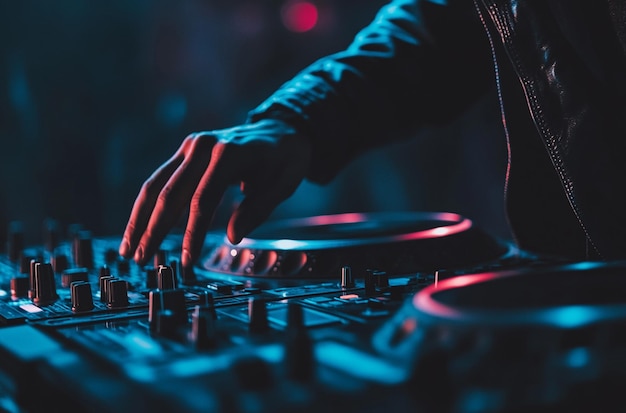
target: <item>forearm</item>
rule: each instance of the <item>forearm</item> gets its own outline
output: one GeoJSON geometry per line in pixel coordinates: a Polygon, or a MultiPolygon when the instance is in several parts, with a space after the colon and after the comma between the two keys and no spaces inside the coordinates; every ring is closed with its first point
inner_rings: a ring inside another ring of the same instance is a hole
{"type": "Polygon", "coordinates": [[[381,10],[374,21],[357,35],[351,45],[344,51],[319,60],[304,70],[284,85],[250,114],[250,120],[272,117],[279,117],[293,124],[313,142],[313,161],[309,179],[323,182],[333,177],[343,164],[364,150],[408,136],[409,132],[422,125],[445,122],[456,116],[485,86],[485,82],[492,78],[488,47],[479,21],[475,15],[472,3],[466,0],[453,1],[448,5],[437,5],[430,2],[401,0],[392,2],[381,10]]]}

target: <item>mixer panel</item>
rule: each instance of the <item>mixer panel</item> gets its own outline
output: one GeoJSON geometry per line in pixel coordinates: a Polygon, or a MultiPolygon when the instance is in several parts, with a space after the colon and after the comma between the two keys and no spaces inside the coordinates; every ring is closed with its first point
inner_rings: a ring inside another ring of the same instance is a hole
{"type": "MultiPolygon", "coordinates": [[[[70,232],[68,239],[48,234],[42,246],[24,246],[16,226],[12,226],[7,253],[0,257],[0,389],[0,407],[14,413],[64,410],[98,412],[199,411],[234,412],[348,411],[375,412],[391,409],[397,412],[442,411],[456,413],[516,411],[571,406],[575,387],[624,377],[626,370],[609,366],[602,354],[622,355],[622,351],[602,339],[619,335],[616,327],[624,318],[620,279],[626,268],[622,263],[567,263],[544,259],[488,238],[464,218],[453,214],[380,215],[350,214],[273,223],[236,247],[227,243],[222,232],[209,233],[202,261],[191,271],[183,271],[178,264],[182,237],[169,235],[149,266],[142,268],[117,256],[118,238],[97,238],[83,230],[70,232]],[[593,276],[610,277],[611,303],[586,300],[572,290],[593,291],[588,282],[593,276]],[[520,375],[553,386],[534,397],[522,393],[536,391],[515,382],[509,369],[526,367],[520,375]],[[507,356],[509,344],[517,342],[540,350],[542,357],[516,346],[517,353],[539,365],[507,356]],[[549,324],[527,315],[534,305],[546,320],[562,322],[549,324]],[[541,279],[554,291],[538,296],[541,279]],[[510,382],[501,384],[489,375],[492,370],[510,382]],[[507,291],[491,294],[502,284],[512,284],[507,291]],[[570,339],[567,350],[554,350],[570,339]],[[492,324],[503,313],[502,324],[492,324]],[[543,376],[530,377],[541,369],[543,376]]],[[[614,394],[606,391],[603,397],[609,401],[614,394]]]]}

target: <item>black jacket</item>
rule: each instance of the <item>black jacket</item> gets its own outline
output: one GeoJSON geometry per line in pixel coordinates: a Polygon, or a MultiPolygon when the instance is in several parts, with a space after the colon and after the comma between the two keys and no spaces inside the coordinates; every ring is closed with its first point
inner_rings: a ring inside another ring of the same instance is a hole
{"type": "Polygon", "coordinates": [[[626,257],[626,236],[622,216],[626,210],[626,163],[623,159],[626,147],[626,64],[621,34],[625,19],[620,13],[622,0],[475,0],[436,0],[426,1],[394,0],[383,8],[372,23],[358,34],[347,50],[317,61],[284,85],[250,114],[250,120],[276,116],[292,123],[311,138],[315,150],[309,179],[320,182],[330,180],[346,161],[373,147],[409,136],[419,126],[449,122],[495,82],[498,89],[509,150],[506,198],[509,221],[520,247],[542,253],[556,254],[578,259],[589,258],[613,259],[626,257]]]}

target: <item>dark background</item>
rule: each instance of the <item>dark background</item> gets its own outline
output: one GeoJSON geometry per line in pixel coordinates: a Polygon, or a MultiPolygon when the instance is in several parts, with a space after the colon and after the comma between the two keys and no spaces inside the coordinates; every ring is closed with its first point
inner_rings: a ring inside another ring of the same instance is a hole
{"type": "MultiPolygon", "coordinates": [[[[356,32],[371,21],[384,0],[311,0],[319,9],[318,25],[306,32],[289,31],[280,13],[295,0],[115,0],[99,1],[83,0],[35,1],[1,1],[0,7],[0,239],[4,240],[8,221],[19,220],[25,224],[28,242],[40,242],[42,220],[50,216],[65,226],[78,222],[98,235],[120,235],[140,185],[151,172],[169,157],[188,133],[230,126],[244,120],[247,112],[296,72],[315,59],[346,47],[356,32]]],[[[355,211],[403,210],[448,211],[464,214],[498,237],[509,238],[501,203],[506,154],[495,93],[491,92],[459,121],[440,130],[424,130],[414,140],[366,155],[350,165],[329,185],[321,187],[307,183],[273,213],[275,218],[355,211]]],[[[234,188],[221,205],[214,227],[222,227],[239,194],[234,188]]]]}

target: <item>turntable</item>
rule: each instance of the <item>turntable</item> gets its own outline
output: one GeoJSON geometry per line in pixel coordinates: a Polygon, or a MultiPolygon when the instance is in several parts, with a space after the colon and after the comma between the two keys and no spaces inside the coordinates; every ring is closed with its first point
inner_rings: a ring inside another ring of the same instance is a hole
{"type": "Polygon", "coordinates": [[[325,279],[337,277],[341,267],[348,266],[357,274],[361,274],[367,269],[381,269],[392,275],[444,269],[465,268],[502,259],[513,254],[512,247],[491,237],[473,224],[471,220],[454,213],[434,212],[380,212],[376,213],[349,213],[280,220],[267,223],[254,231],[238,245],[231,245],[223,234],[209,234],[201,267],[211,272],[237,276],[283,279],[325,279]]]}
{"type": "Polygon", "coordinates": [[[472,274],[446,280],[417,292],[394,317],[374,334],[372,343],[378,352],[406,368],[411,384],[422,404],[454,413],[554,411],[582,412],[597,411],[610,412],[623,411],[622,396],[626,370],[626,262],[578,262],[567,264],[472,274]]]}

